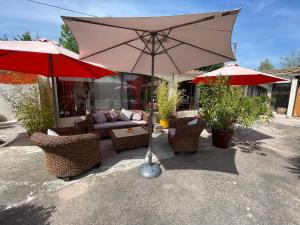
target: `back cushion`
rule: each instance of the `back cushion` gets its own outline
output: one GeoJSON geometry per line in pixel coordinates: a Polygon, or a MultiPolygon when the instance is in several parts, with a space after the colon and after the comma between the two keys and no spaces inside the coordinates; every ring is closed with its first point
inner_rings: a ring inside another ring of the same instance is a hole
{"type": "Polygon", "coordinates": [[[133,113],[132,118],[132,120],[139,121],[141,121],[143,118],[143,114],[140,112],[135,112],[137,113],[133,113]]]}
{"type": "Polygon", "coordinates": [[[110,111],[106,113],[106,116],[109,122],[115,122],[119,120],[121,120],[120,115],[118,112],[113,109],[111,110],[110,111]]]}
{"type": "Polygon", "coordinates": [[[47,130],[47,135],[52,136],[59,136],[56,132],[50,129],[47,130]]]}
{"type": "Polygon", "coordinates": [[[101,124],[102,123],[107,122],[107,118],[102,110],[99,110],[99,111],[93,114],[92,115],[95,120],[97,124],[101,124]]]}
{"type": "Polygon", "coordinates": [[[132,116],[134,113],[130,111],[123,109],[122,109],[120,113],[120,116],[121,120],[126,121],[130,121],[132,117],[132,116]]]}

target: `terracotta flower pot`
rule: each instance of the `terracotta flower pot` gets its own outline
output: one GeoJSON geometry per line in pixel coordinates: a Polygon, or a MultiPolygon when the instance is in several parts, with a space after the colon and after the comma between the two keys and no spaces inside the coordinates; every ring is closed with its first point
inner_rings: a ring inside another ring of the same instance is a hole
{"type": "Polygon", "coordinates": [[[169,128],[169,120],[165,119],[160,119],[160,125],[164,128],[166,129],[169,128]]]}
{"type": "Polygon", "coordinates": [[[233,135],[233,131],[223,132],[213,131],[212,134],[212,142],[213,146],[220,148],[227,149],[229,144],[231,140],[233,135]]]}

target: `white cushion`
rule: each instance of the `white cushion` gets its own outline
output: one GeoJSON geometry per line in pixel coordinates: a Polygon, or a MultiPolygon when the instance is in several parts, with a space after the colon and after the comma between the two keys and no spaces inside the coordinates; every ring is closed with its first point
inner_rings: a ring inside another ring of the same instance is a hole
{"type": "Polygon", "coordinates": [[[126,121],[130,121],[133,114],[133,112],[126,110],[122,108],[121,112],[120,113],[121,120],[126,121]]]}
{"type": "Polygon", "coordinates": [[[143,120],[142,119],[142,115],[143,117],[142,113],[133,113],[132,118],[132,120],[139,121],[143,120]]]}
{"type": "Polygon", "coordinates": [[[103,111],[99,110],[99,111],[93,114],[92,115],[95,120],[97,124],[101,124],[102,123],[107,122],[107,118],[104,113],[103,111]]]}
{"type": "Polygon", "coordinates": [[[168,132],[169,132],[172,137],[174,137],[176,132],[176,128],[169,128],[168,132]]]}
{"type": "Polygon", "coordinates": [[[196,125],[198,121],[198,119],[193,119],[195,120],[192,120],[189,122],[188,123],[189,126],[196,125]]]}
{"type": "Polygon", "coordinates": [[[47,130],[47,135],[52,136],[59,136],[59,134],[58,134],[54,131],[50,129],[47,130]]]}

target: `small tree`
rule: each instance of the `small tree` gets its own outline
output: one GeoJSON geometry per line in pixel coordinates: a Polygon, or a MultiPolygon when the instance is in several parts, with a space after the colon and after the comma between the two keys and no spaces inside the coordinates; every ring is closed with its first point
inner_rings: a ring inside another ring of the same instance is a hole
{"type": "Polygon", "coordinates": [[[267,59],[262,60],[259,67],[256,69],[259,71],[271,70],[275,68],[274,67],[270,59],[266,58],[267,59]]]}
{"type": "Polygon", "coordinates": [[[29,31],[24,32],[23,34],[19,35],[18,36],[14,38],[14,40],[19,41],[32,41],[33,39],[29,31]]]}
{"type": "Polygon", "coordinates": [[[163,81],[161,81],[158,86],[156,90],[156,95],[158,106],[158,110],[160,118],[160,119],[167,120],[171,118],[172,114],[176,108],[176,107],[180,102],[181,101],[183,96],[183,92],[177,89],[176,92],[170,95],[169,94],[167,82],[163,81]]]}
{"type": "Polygon", "coordinates": [[[197,68],[196,70],[207,72],[213,71],[221,68],[224,67],[224,63],[218,63],[220,64],[215,64],[203,67],[197,68]]]}
{"type": "Polygon", "coordinates": [[[7,35],[5,34],[3,34],[1,38],[0,36],[0,40],[3,41],[8,41],[9,40],[7,35]]]}
{"type": "Polygon", "coordinates": [[[288,68],[300,66],[300,50],[294,50],[289,56],[283,57],[281,59],[281,63],[280,61],[281,65],[285,68],[288,68]]]}
{"type": "Polygon", "coordinates": [[[59,40],[59,42],[63,47],[76,53],[79,53],[79,48],[77,43],[73,35],[69,29],[64,23],[62,26],[61,24],[61,30],[59,40]]]}

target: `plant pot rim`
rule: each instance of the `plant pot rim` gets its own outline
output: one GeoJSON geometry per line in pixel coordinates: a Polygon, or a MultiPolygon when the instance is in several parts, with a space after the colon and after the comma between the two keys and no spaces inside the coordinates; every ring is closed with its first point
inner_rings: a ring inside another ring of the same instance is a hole
{"type": "Polygon", "coordinates": [[[224,131],[216,130],[212,129],[212,133],[221,134],[219,135],[233,134],[234,133],[234,129],[228,130],[229,131],[224,131]]]}

